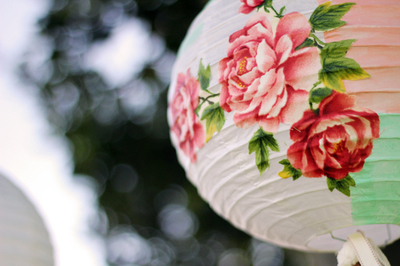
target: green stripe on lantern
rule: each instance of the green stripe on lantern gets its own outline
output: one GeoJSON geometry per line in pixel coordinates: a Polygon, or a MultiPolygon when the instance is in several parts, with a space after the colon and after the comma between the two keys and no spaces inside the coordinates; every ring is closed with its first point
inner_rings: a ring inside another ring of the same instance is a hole
{"type": "Polygon", "coordinates": [[[351,197],[352,213],[354,225],[375,224],[395,224],[400,225],[400,217],[398,213],[400,209],[400,114],[379,114],[380,120],[380,129],[381,131],[380,138],[373,141],[374,148],[371,155],[365,162],[363,169],[358,173],[351,174],[357,184],[355,188],[351,188],[351,197]]]}
{"type": "Polygon", "coordinates": [[[199,38],[203,31],[204,23],[201,23],[191,32],[186,36],[181,45],[178,52],[178,56],[182,54],[188,48],[199,38]]]}

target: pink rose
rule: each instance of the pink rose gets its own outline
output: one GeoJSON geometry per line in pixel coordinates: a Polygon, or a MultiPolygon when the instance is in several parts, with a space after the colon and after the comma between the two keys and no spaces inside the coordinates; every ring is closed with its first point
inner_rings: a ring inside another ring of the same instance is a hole
{"type": "Polygon", "coordinates": [[[247,14],[251,12],[253,10],[258,6],[262,4],[263,4],[264,0],[241,0],[242,4],[243,3],[241,7],[239,9],[239,13],[242,13],[247,14]]]}
{"type": "Polygon", "coordinates": [[[255,14],[247,23],[244,28],[236,32],[230,36],[227,57],[219,61],[219,81],[222,86],[220,100],[221,107],[227,112],[236,111],[233,118],[234,122],[238,127],[247,128],[257,122],[265,131],[276,133],[279,123],[292,123],[300,119],[302,114],[308,107],[308,93],[312,86],[317,80],[317,74],[321,67],[318,49],[314,47],[295,50],[309,35],[311,28],[306,18],[299,13],[295,12],[285,15],[279,22],[275,32],[266,14],[260,13],[255,14]]]}
{"type": "Polygon", "coordinates": [[[294,142],[289,148],[287,152],[288,159],[294,168],[300,169],[304,177],[319,177],[326,176],[337,180],[342,179],[347,176],[349,172],[360,172],[366,159],[371,153],[373,145],[372,140],[379,137],[379,116],[371,110],[355,106],[355,97],[342,93],[334,92],[322,101],[319,106],[319,113],[317,116],[311,109],[306,111],[300,121],[296,122],[292,127],[289,135],[294,142]]]}
{"type": "Polygon", "coordinates": [[[190,73],[188,69],[187,74],[181,73],[178,74],[177,82],[174,95],[170,105],[173,122],[171,129],[179,140],[179,146],[185,155],[189,157],[192,163],[196,163],[196,154],[195,147],[200,148],[204,145],[205,139],[205,132],[202,124],[201,124],[199,119],[194,112],[198,105],[200,87],[200,83],[195,78],[190,76],[190,73]]]}

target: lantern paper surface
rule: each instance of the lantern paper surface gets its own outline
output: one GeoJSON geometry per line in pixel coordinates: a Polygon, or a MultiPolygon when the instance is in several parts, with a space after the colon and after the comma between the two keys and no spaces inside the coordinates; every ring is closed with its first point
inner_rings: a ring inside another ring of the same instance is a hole
{"type": "Polygon", "coordinates": [[[53,248],[50,241],[48,232],[44,224],[42,219],[32,204],[20,190],[6,178],[0,175],[0,265],[15,265],[38,266],[49,266],[54,265],[53,252],[53,248]]]}
{"type": "Polygon", "coordinates": [[[400,238],[400,0],[379,0],[334,1],[314,0],[281,1],[215,0],[209,2],[193,23],[180,49],[173,71],[169,97],[169,121],[171,128],[171,139],[177,150],[178,157],[190,180],[215,211],[239,228],[258,238],[286,247],[302,250],[337,251],[343,244],[331,236],[342,238],[360,229],[378,245],[384,245],[400,238]]]}

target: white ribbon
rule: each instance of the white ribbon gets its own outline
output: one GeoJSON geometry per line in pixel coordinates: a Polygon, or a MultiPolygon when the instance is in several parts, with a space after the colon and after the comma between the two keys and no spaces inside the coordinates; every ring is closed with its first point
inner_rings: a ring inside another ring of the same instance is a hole
{"type": "MultiPolygon", "coordinates": [[[[343,250],[344,250],[347,242],[351,245],[353,251],[357,257],[359,262],[360,262],[361,266],[390,266],[390,263],[382,252],[371,240],[366,238],[364,234],[360,231],[353,233],[348,236],[348,240],[345,244],[343,250]]],[[[339,260],[339,255],[337,259],[339,260]]],[[[341,264],[339,261],[339,266],[341,264]]]]}

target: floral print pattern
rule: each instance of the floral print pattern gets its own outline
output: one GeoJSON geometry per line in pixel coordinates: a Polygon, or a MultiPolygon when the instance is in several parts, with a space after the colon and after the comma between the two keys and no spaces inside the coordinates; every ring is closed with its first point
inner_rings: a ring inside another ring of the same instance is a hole
{"type": "Polygon", "coordinates": [[[185,155],[189,157],[191,162],[195,163],[197,159],[196,154],[196,147],[201,148],[205,142],[205,132],[204,128],[196,114],[195,111],[198,105],[199,98],[200,82],[190,75],[190,70],[185,73],[178,73],[177,82],[173,98],[170,104],[170,108],[173,121],[171,129],[178,139],[180,148],[185,155]]]}
{"type": "Polygon", "coordinates": [[[219,64],[219,81],[222,86],[220,100],[221,107],[228,112],[236,111],[233,118],[237,127],[248,128],[257,122],[265,131],[275,133],[278,129],[279,123],[292,123],[300,119],[302,114],[308,107],[308,93],[312,86],[318,79],[317,74],[321,66],[318,48],[310,47],[295,50],[310,35],[311,27],[307,20],[302,14],[295,12],[286,15],[280,19],[275,32],[266,13],[257,13],[246,23],[245,27],[230,36],[227,57],[221,60],[219,64]]]}
{"type": "Polygon", "coordinates": [[[345,195],[350,196],[350,187],[357,185],[349,174],[361,171],[367,158],[371,155],[374,139],[379,138],[380,122],[378,114],[368,109],[357,106],[354,97],[347,94],[342,80],[357,80],[370,77],[352,58],[346,58],[347,51],[356,40],[344,40],[327,43],[319,39],[317,32],[324,32],[341,27],[346,23],[340,19],[356,4],[350,2],[334,5],[328,1],[318,6],[308,19],[298,12],[294,12],[284,15],[286,8],[274,9],[273,0],[240,0],[242,4],[238,12],[247,14],[257,9],[257,13],[251,16],[243,28],[230,35],[226,57],[218,62],[218,80],[222,88],[218,93],[210,89],[211,77],[211,65],[204,66],[201,58],[197,79],[189,75],[191,70],[179,74],[175,91],[170,107],[173,121],[172,130],[179,141],[179,147],[192,163],[196,163],[196,150],[200,148],[225,126],[225,112],[233,112],[233,123],[238,127],[246,129],[256,124],[260,127],[249,141],[249,154],[255,153],[256,165],[261,175],[270,166],[269,153],[281,151],[279,145],[273,134],[278,131],[279,123],[291,124],[290,137],[293,143],[287,150],[287,159],[280,160],[283,169],[278,175],[283,178],[293,177],[293,181],[301,177],[326,177],[329,191],[336,189],[345,195]]]}
{"type": "Polygon", "coordinates": [[[256,7],[264,3],[264,0],[241,0],[242,4],[242,5],[239,9],[239,13],[242,13],[247,14],[254,10],[256,7]]]}
{"type": "Polygon", "coordinates": [[[361,171],[365,160],[371,153],[373,145],[372,140],[379,137],[379,118],[376,113],[368,109],[357,107],[355,104],[355,97],[343,93],[333,92],[330,96],[325,98],[320,104],[318,114],[311,110],[307,110],[299,121],[292,125],[290,132],[290,138],[295,142],[289,148],[287,152],[288,159],[293,167],[301,170],[304,177],[319,177],[326,176],[338,180],[345,178],[351,172],[357,172],[361,171]]]}

